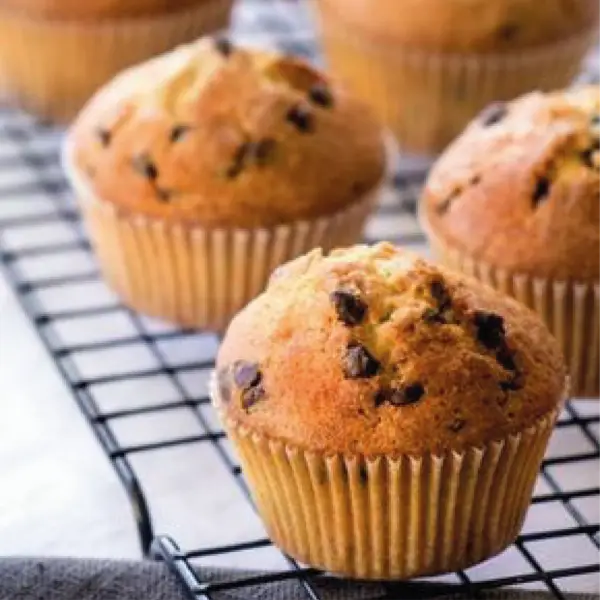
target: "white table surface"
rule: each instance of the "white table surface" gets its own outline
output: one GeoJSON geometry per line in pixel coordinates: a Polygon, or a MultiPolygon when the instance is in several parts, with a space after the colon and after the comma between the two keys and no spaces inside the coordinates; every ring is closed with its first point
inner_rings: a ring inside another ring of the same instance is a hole
{"type": "Polygon", "coordinates": [[[0,277],[0,482],[0,554],[18,554],[138,557],[139,552],[132,518],[121,486],[46,352],[1,275],[0,277]]]}

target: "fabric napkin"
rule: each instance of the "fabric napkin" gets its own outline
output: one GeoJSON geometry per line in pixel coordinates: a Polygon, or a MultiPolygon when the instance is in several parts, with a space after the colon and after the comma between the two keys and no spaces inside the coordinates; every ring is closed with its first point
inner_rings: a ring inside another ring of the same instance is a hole
{"type": "MultiPolygon", "coordinates": [[[[147,561],[134,562],[128,561],[40,558],[0,558],[0,600],[189,600],[177,580],[163,563],[147,561]]],[[[373,600],[384,597],[406,600],[437,597],[460,599],[469,597],[462,594],[454,594],[449,586],[439,584],[407,583],[387,586],[377,583],[351,584],[334,578],[320,577],[313,582],[323,600],[373,600]]],[[[308,597],[297,581],[286,581],[210,594],[210,600],[304,600],[308,597]]],[[[548,600],[554,597],[548,593],[506,589],[483,593],[477,597],[492,600],[548,600]]],[[[259,574],[242,571],[202,568],[198,572],[202,582],[219,582],[259,574]]],[[[564,594],[565,600],[598,600],[598,596],[594,594],[564,594]]]]}

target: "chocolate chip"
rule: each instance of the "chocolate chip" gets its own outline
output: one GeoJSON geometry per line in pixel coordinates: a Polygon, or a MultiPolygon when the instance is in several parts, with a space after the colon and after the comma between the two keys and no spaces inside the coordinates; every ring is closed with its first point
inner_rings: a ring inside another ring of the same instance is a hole
{"type": "Polygon", "coordinates": [[[329,89],[323,84],[316,84],[309,89],[308,94],[309,99],[315,104],[327,108],[331,107],[333,104],[333,97],[329,89]]]}
{"type": "Polygon", "coordinates": [[[345,377],[350,379],[363,378],[370,378],[377,374],[381,366],[379,362],[370,353],[364,346],[358,343],[353,343],[348,347],[343,360],[343,369],[345,377]]]}
{"type": "Polygon", "coordinates": [[[433,280],[430,285],[430,291],[433,298],[437,303],[440,310],[443,310],[451,305],[451,299],[448,291],[444,284],[442,280],[433,280]]]}
{"type": "Polygon", "coordinates": [[[295,126],[297,130],[303,133],[307,133],[312,131],[314,126],[314,120],[312,115],[308,109],[301,105],[293,105],[288,111],[286,115],[286,120],[295,126]]]}
{"type": "Polygon", "coordinates": [[[493,313],[481,311],[476,311],[474,315],[474,320],[477,330],[477,338],[486,348],[493,349],[499,348],[504,342],[505,336],[504,321],[502,317],[493,313]]]}
{"type": "Polygon", "coordinates": [[[414,383],[404,388],[404,395],[407,403],[411,404],[417,402],[421,399],[425,392],[423,385],[419,383],[414,383]]]}
{"type": "Polygon", "coordinates": [[[262,375],[257,364],[250,362],[240,360],[233,363],[232,371],[233,381],[237,387],[242,390],[241,399],[242,408],[247,410],[265,397],[266,393],[264,387],[262,379],[262,375]]]}
{"type": "Polygon", "coordinates": [[[232,179],[237,177],[241,173],[245,166],[247,158],[248,158],[252,150],[252,144],[249,142],[244,142],[239,146],[234,155],[231,163],[225,173],[228,178],[232,179]]]}
{"type": "Polygon", "coordinates": [[[107,147],[110,145],[112,138],[111,132],[108,129],[98,126],[95,131],[96,135],[100,142],[103,147],[107,147]]]}
{"type": "Polygon", "coordinates": [[[171,142],[176,143],[187,134],[192,128],[188,125],[183,124],[179,124],[174,126],[171,130],[169,138],[171,142]]]}
{"type": "Polygon", "coordinates": [[[377,392],[375,398],[375,406],[379,406],[384,403],[387,402],[394,406],[404,406],[416,403],[423,397],[425,390],[422,384],[418,383],[414,383],[400,388],[385,388],[377,392]]]}
{"type": "Polygon", "coordinates": [[[334,305],[338,318],[345,324],[349,326],[357,325],[363,321],[367,311],[367,305],[355,292],[348,290],[340,289],[330,293],[330,298],[334,305]]]}
{"type": "Polygon", "coordinates": [[[590,119],[590,122],[592,126],[599,126],[600,124],[600,114],[598,113],[596,113],[592,115],[590,119]]]}
{"type": "Polygon", "coordinates": [[[155,191],[159,200],[160,201],[164,203],[168,202],[171,200],[173,193],[172,191],[159,187],[155,187],[155,191]]]}
{"type": "Polygon", "coordinates": [[[158,175],[158,170],[156,166],[150,157],[147,153],[143,153],[133,157],[132,161],[132,165],[134,169],[141,175],[146,178],[153,181],[157,179],[158,175]]]}
{"type": "Polygon", "coordinates": [[[275,140],[271,138],[264,138],[264,139],[254,142],[251,149],[251,153],[256,164],[260,166],[263,166],[268,163],[273,156],[277,144],[275,140]]]}
{"type": "Polygon", "coordinates": [[[405,405],[410,404],[406,398],[405,390],[395,388],[387,390],[387,401],[394,406],[401,406],[405,405]]]}
{"type": "Polygon", "coordinates": [[[594,168],[594,164],[592,158],[594,153],[594,149],[589,148],[585,150],[583,150],[580,154],[581,159],[583,163],[583,164],[589,168],[594,168]]]}
{"type": "Polygon", "coordinates": [[[496,351],[496,359],[499,364],[505,369],[509,371],[516,371],[517,368],[512,351],[505,345],[507,344],[502,344],[500,348],[496,351]]]}
{"type": "Polygon", "coordinates": [[[537,207],[542,201],[546,199],[549,194],[551,185],[550,180],[546,177],[541,177],[537,179],[535,187],[533,191],[532,199],[534,207],[537,207]]]}
{"type": "Polygon", "coordinates": [[[588,169],[600,169],[600,140],[597,140],[591,147],[581,151],[580,155],[581,161],[588,169]]]}
{"type": "Polygon", "coordinates": [[[506,116],[508,112],[506,104],[503,102],[494,102],[483,109],[478,118],[480,122],[483,126],[488,127],[498,123],[506,116]]]}
{"type": "Polygon", "coordinates": [[[437,307],[429,307],[424,310],[422,317],[425,322],[430,323],[447,323],[452,320],[454,320],[454,316],[452,312],[452,299],[443,281],[436,279],[430,283],[430,292],[432,297],[437,303],[437,307]]]}
{"type": "Polygon", "coordinates": [[[522,384],[517,376],[514,376],[509,379],[499,382],[500,388],[504,391],[514,391],[518,390],[522,388],[522,384]]]}
{"type": "Polygon", "coordinates": [[[514,41],[519,31],[519,26],[514,23],[506,23],[501,26],[498,30],[498,37],[502,40],[508,42],[514,41]]]}
{"type": "Polygon", "coordinates": [[[252,387],[257,385],[261,382],[262,376],[257,363],[238,360],[233,365],[233,380],[236,386],[244,390],[250,389],[252,387]]]}
{"type": "Polygon", "coordinates": [[[449,430],[455,433],[457,433],[463,429],[466,424],[466,420],[461,418],[455,418],[448,426],[449,430]]]}
{"type": "Polygon", "coordinates": [[[243,391],[241,399],[242,408],[246,410],[250,409],[254,405],[265,398],[266,393],[265,392],[262,382],[255,386],[243,391]]]}
{"type": "Polygon", "coordinates": [[[219,37],[214,39],[214,45],[216,50],[225,57],[229,57],[234,50],[234,46],[227,38],[219,37]]]}
{"type": "Polygon", "coordinates": [[[374,397],[374,403],[377,408],[389,400],[388,399],[388,398],[390,390],[388,389],[380,389],[382,390],[377,390],[374,397]]]}

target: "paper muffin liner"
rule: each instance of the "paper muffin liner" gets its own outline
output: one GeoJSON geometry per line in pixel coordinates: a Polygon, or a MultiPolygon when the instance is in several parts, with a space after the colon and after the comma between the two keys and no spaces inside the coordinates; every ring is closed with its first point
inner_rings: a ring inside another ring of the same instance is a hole
{"type": "Polygon", "coordinates": [[[98,197],[70,161],[66,150],[64,166],[75,192],[102,272],[107,282],[126,304],[139,311],[190,328],[203,328],[220,331],[225,328],[232,316],[263,290],[272,272],[276,267],[319,246],[327,251],[336,247],[352,245],[360,241],[364,226],[380,195],[382,186],[378,186],[346,208],[327,216],[268,227],[248,229],[207,228],[199,225],[167,222],[124,211],[98,197]]]}
{"type": "MultiPolygon", "coordinates": [[[[401,579],[443,573],[466,568],[499,553],[513,542],[519,533],[529,505],[538,471],[558,412],[557,408],[520,433],[460,452],[452,451],[440,455],[400,456],[326,455],[262,436],[225,419],[225,428],[235,448],[258,511],[273,542],[289,555],[303,563],[346,577],[365,579],[401,579]]],[[[215,400],[217,391],[213,379],[211,394],[215,400]]]]}
{"type": "Polygon", "coordinates": [[[498,267],[472,257],[449,245],[433,233],[425,221],[421,218],[435,256],[442,264],[476,278],[504,293],[513,297],[534,310],[541,316],[552,333],[558,341],[569,366],[571,390],[574,397],[597,398],[600,394],[600,281],[574,281],[539,277],[498,267]]]}
{"type": "Polygon", "coordinates": [[[190,8],[131,18],[115,18],[92,21],[35,18],[0,7],[0,74],[0,97],[8,97],[15,103],[45,119],[64,122],[70,120],[98,88],[121,70],[205,34],[227,26],[233,0],[200,0],[190,8]]]}
{"type": "Polygon", "coordinates": [[[431,156],[440,152],[478,112],[493,101],[511,99],[534,89],[551,90],[567,86],[577,74],[583,58],[597,36],[595,28],[565,40],[534,48],[495,54],[468,54],[435,53],[404,46],[386,39],[372,37],[354,27],[350,28],[321,2],[316,1],[321,13],[321,30],[325,53],[332,71],[346,82],[364,101],[368,102],[396,135],[403,151],[431,156]]]}

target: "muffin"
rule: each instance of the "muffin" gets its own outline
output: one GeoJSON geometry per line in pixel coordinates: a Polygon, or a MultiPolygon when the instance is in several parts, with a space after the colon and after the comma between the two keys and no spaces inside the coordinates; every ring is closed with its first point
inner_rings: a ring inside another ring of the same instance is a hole
{"type": "Polygon", "coordinates": [[[266,291],[234,318],[221,345],[211,392],[217,410],[238,453],[244,473],[271,538],[287,553],[302,562],[348,577],[372,579],[408,578],[465,568],[501,551],[518,536],[542,457],[565,392],[565,369],[559,348],[539,318],[527,308],[476,281],[432,265],[387,243],[332,251],[327,257],[318,249],[276,271],[266,291]]]}
{"type": "Polygon", "coordinates": [[[14,102],[47,120],[69,121],[98,88],[123,69],[202,35],[227,26],[233,0],[3,0],[0,5],[0,96],[7,96],[14,102]]]}
{"type": "Polygon", "coordinates": [[[332,70],[345,79],[358,95],[368,101],[396,135],[405,151],[432,156],[444,148],[479,111],[492,101],[510,99],[534,89],[549,90],[566,86],[576,75],[582,59],[596,38],[599,9],[597,0],[410,0],[315,0],[320,19],[324,48],[332,70]]]}
{"type": "Polygon", "coordinates": [[[431,171],[421,202],[422,221],[436,255],[447,265],[473,275],[511,295],[538,311],[559,341],[570,367],[572,392],[576,395],[597,397],[599,393],[599,290],[600,99],[600,86],[586,86],[569,92],[533,93],[507,104],[497,103],[487,108],[448,149],[431,171]]]}
{"type": "Polygon", "coordinates": [[[386,165],[381,130],[367,108],[308,65],[289,57],[239,48],[224,39],[205,39],[125,72],[97,94],[76,120],[65,145],[65,167],[77,195],[99,262],[107,280],[129,306],[187,327],[223,328],[234,313],[261,291],[274,267],[319,245],[328,248],[357,241],[380,191],[386,165]]]}

